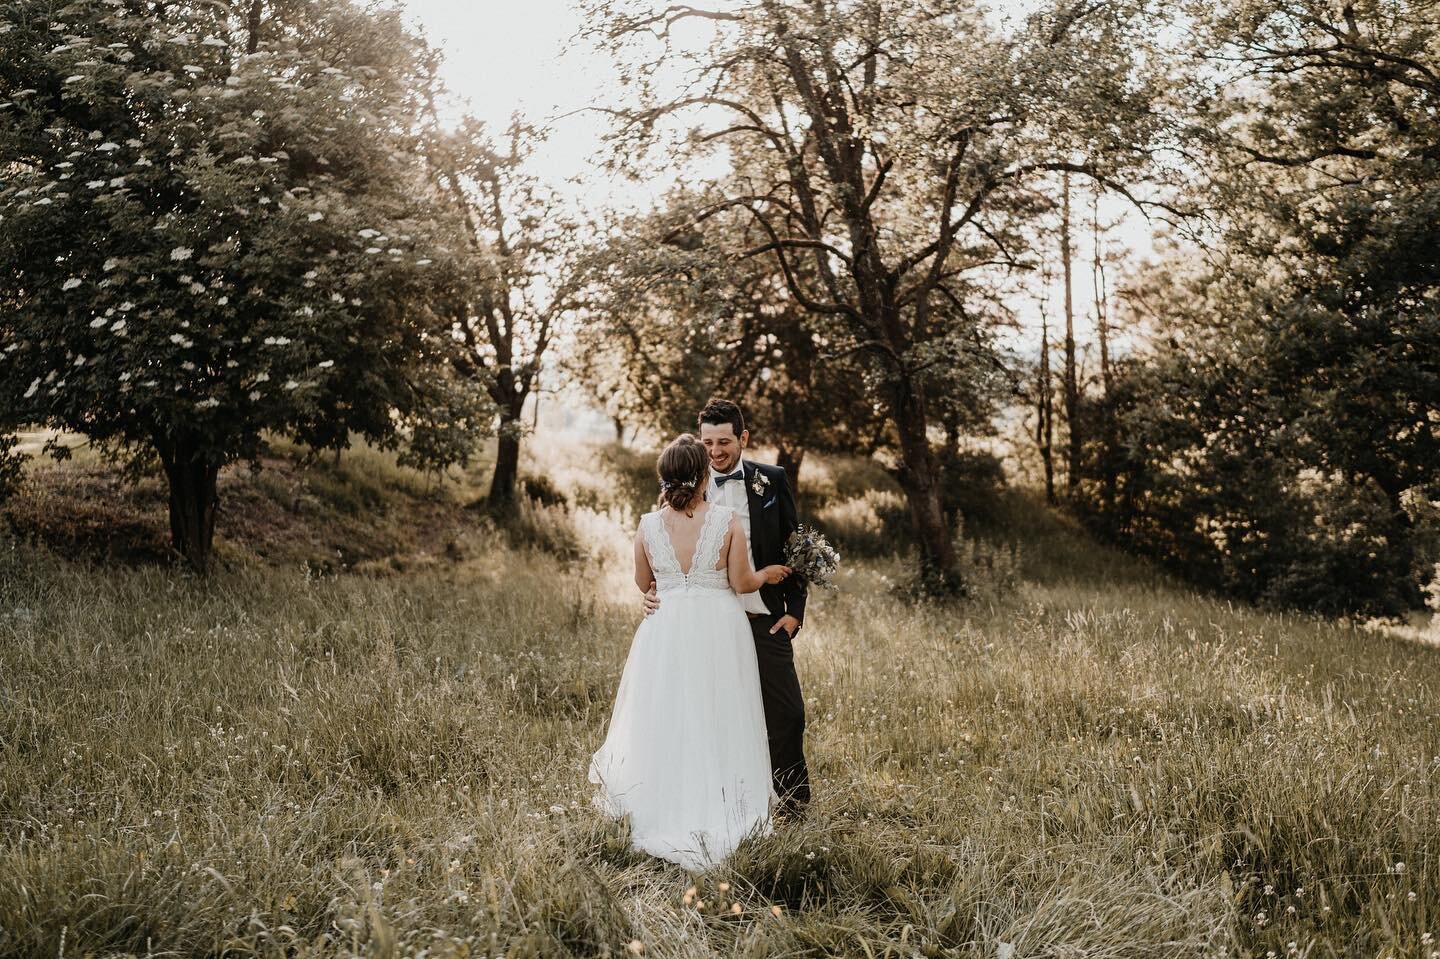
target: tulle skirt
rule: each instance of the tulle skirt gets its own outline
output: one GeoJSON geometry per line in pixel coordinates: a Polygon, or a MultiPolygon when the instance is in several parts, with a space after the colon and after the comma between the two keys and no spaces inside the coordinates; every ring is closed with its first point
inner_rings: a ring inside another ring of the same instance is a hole
{"type": "Polygon", "coordinates": [[[604,744],[592,756],[588,779],[599,787],[591,801],[610,817],[628,817],[634,847],[699,872],[725,859],[747,835],[769,835],[774,801],[768,745],[753,637],[738,596],[726,589],[676,590],[661,593],[661,607],[638,626],[623,672],[604,744]]]}

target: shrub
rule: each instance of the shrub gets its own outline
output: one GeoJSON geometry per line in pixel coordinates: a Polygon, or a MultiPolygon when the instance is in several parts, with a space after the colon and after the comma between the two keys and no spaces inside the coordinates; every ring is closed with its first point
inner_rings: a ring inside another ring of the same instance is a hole
{"type": "Polygon", "coordinates": [[[990,452],[981,450],[942,450],[939,454],[942,481],[941,490],[942,506],[948,519],[953,522],[959,517],[973,527],[990,527],[996,517],[996,493],[1005,487],[1005,474],[1000,459],[990,452]]]}
{"type": "Polygon", "coordinates": [[[570,504],[567,496],[546,475],[532,474],[522,477],[520,485],[524,497],[546,507],[559,507],[567,510],[570,504]]]}
{"type": "Polygon", "coordinates": [[[912,542],[908,510],[902,496],[894,492],[870,489],[859,495],[824,507],[814,514],[814,523],[843,555],[870,557],[893,554],[905,550],[912,542]]]}
{"type": "Polygon", "coordinates": [[[18,487],[23,475],[24,456],[17,451],[18,437],[12,435],[0,436],[0,501],[4,500],[18,487]]]}

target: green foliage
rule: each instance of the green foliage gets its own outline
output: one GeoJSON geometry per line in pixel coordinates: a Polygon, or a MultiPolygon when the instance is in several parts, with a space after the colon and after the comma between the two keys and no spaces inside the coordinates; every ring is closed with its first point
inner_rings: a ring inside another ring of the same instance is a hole
{"type": "Polygon", "coordinates": [[[1438,558],[1431,503],[1440,497],[1440,228],[1440,124],[1428,103],[1440,94],[1435,53],[1440,27],[1417,3],[1327,5],[1286,0],[1245,0],[1197,10],[1194,54],[1213,68],[1187,90],[1207,174],[1192,191],[1216,211],[1215,229],[1134,279],[1122,295],[1155,333],[1153,348],[1122,368],[1114,393],[1096,413],[1115,417],[1121,442],[1093,449],[1081,506],[1100,529],[1139,547],[1196,580],[1243,597],[1328,612],[1397,615],[1417,607],[1438,558]]]}
{"type": "Polygon", "coordinates": [[[429,53],[392,14],[369,14],[350,4],[257,5],[258,21],[240,21],[215,4],[168,4],[163,11],[109,3],[18,0],[6,5],[0,49],[0,154],[7,173],[0,191],[0,392],[11,416],[81,432],[118,454],[157,450],[169,468],[193,464],[204,471],[261,454],[267,431],[319,448],[343,448],[352,432],[388,448],[415,437],[411,457],[433,465],[464,459],[484,413],[451,379],[452,342],[432,306],[444,290],[447,250],[417,159],[414,136],[420,116],[419,94],[433,83],[429,53]]]}

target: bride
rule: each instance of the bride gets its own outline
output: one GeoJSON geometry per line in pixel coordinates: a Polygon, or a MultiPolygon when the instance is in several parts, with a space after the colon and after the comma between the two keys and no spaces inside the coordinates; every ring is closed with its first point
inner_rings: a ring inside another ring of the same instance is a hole
{"type": "Polygon", "coordinates": [[[748,834],[769,834],[774,795],[754,640],[737,592],[753,592],[765,584],[781,582],[791,571],[776,564],[754,572],[742,528],[732,508],[705,502],[708,456],[697,438],[685,433],[663,449],[658,462],[662,507],[642,517],[634,543],[635,581],[642,593],[655,584],[664,602],[637,629],[619,685],[606,739],[592,757],[588,779],[599,787],[592,801],[610,817],[629,817],[633,847],[699,872],[725,859],[748,834]]]}

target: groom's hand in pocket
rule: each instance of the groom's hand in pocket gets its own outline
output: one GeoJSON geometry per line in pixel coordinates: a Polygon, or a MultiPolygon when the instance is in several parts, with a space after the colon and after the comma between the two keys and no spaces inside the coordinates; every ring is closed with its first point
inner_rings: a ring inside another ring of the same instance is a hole
{"type": "Polygon", "coordinates": [[[648,591],[644,594],[643,601],[644,615],[648,616],[655,612],[660,606],[656,587],[653,582],[648,591]]]}
{"type": "Polygon", "coordinates": [[[788,638],[792,638],[800,625],[800,621],[793,616],[787,614],[779,618],[769,632],[773,635],[783,629],[788,638]]]}

